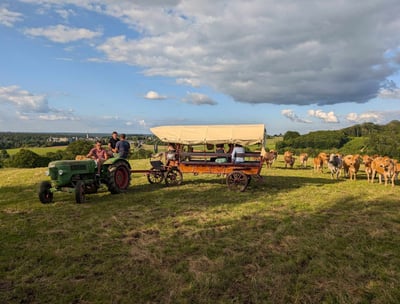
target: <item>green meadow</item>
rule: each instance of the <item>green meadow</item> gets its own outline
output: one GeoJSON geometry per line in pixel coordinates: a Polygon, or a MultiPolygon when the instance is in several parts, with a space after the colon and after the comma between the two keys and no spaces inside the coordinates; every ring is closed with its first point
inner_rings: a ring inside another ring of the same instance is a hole
{"type": "MultiPolygon", "coordinates": [[[[314,174],[312,167],[285,169],[282,161],[278,160],[271,169],[262,168],[262,181],[252,180],[245,192],[239,193],[228,191],[224,178],[216,175],[198,175],[184,174],[184,183],[177,187],[149,184],[144,174],[133,174],[130,188],[125,194],[111,195],[104,186],[97,194],[88,195],[86,204],[76,204],[73,194],[55,192],[53,204],[42,205],[36,195],[39,181],[46,180],[46,168],[26,169],[0,169],[0,303],[397,303],[400,298],[400,188],[398,180],[395,187],[367,183],[362,167],[355,182],[344,179],[332,180],[327,172],[314,174]]],[[[134,169],[150,169],[148,160],[130,161],[134,169]]]]}
{"type": "MultiPolygon", "coordinates": [[[[56,152],[59,150],[65,150],[67,146],[54,146],[50,147],[30,147],[24,148],[30,150],[35,153],[39,155],[44,156],[48,153],[51,152],[56,152]]],[[[22,149],[20,148],[14,148],[12,149],[8,149],[6,150],[7,152],[10,156],[14,155],[20,151],[22,149]]]]}

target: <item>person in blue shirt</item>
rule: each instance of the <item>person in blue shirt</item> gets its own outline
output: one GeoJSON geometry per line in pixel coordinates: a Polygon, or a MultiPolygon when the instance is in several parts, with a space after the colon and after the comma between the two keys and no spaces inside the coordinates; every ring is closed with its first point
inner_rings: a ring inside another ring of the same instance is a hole
{"type": "Polygon", "coordinates": [[[124,134],[120,134],[120,139],[116,144],[116,151],[118,154],[120,158],[124,158],[126,159],[128,157],[130,149],[130,145],[128,141],[126,141],[126,135],[124,134]]]}

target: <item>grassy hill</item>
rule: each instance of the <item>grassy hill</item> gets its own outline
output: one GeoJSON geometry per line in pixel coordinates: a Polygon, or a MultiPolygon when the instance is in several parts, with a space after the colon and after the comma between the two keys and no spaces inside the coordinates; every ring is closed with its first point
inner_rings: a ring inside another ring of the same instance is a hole
{"type": "MultiPolygon", "coordinates": [[[[399,181],[394,188],[376,184],[368,184],[362,170],[357,181],[331,180],[329,173],[313,173],[313,169],[284,169],[281,159],[269,170],[263,169],[264,182],[252,180],[246,192],[238,193],[228,191],[223,178],[212,175],[184,175],[184,185],[169,188],[164,185],[150,185],[143,174],[134,174],[130,188],[126,194],[112,195],[102,188],[98,194],[88,195],[89,202],[81,205],[75,204],[73,194],[55,193],[55,204],[41,205],[36,194],[38,182],[48,179],[44,174],[47,168],[25,169],[0,169],[0,303],[396,303],[400,296],[400,192],[399,181]]],[[[132,161],[133,168],[146,170],[150,167],[147,160],[132,161]]]]}

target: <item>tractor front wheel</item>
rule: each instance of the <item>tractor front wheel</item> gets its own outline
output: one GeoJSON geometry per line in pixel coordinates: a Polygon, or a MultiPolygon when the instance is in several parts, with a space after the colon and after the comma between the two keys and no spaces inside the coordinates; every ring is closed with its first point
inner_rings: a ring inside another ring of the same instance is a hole
{"type": "Polygon", "coordinates": [[[83,181],[78,181],[75,186],[75,195],[76,203],[80,204],[85,202],[85,185],[83,181]]]}
{"type": "Polygon", "coordinates": [[[51,183],[48,181],[44,181],[40,184],[38,193],[39,199],[41,202],[41,203],[45,204],[52,203],[53,201],[53,194],[51,191],[51,183]]]}

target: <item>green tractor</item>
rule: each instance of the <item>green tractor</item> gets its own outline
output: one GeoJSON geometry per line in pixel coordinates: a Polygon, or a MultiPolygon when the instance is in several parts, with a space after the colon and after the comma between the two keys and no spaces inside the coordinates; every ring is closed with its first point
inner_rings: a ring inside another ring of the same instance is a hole
{"type": "Polygon", "coordinates": [[[105,184],[113,195],[123,192],[129,187],[131,176],[131,166],[127,160],[120,158],[109,158],[102,164],[100,174],[97,174],[98,171],[96,162],[93,160],[63,160],[50,162],[48,166],[48,174],[52,181],[42,181],[39,187],[38,195],[41,202],[44,204],[53,203],[53,193],[61,191],[75,193],[75,198],[77,203],[85,203],[85,194],[89,194],[97,192],[101,184],[105,184]]]}

